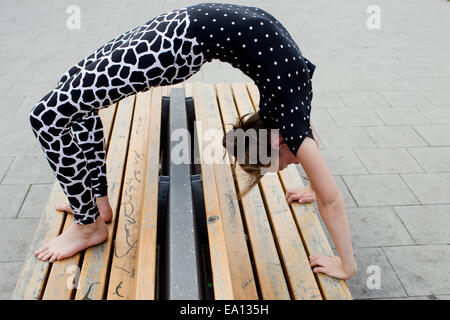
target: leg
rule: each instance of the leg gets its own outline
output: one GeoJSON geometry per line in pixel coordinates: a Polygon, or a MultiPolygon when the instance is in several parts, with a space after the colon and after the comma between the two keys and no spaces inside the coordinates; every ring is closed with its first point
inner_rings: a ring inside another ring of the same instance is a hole
{"type": "Polygon", "coordinates": [[[31,112],[30,119],[33,132],[40,143],[48,161],[67,197],[76,223],[62,234],[35,252],[39,259],[52,261],[68,257],[88,247],[104,241],[107,237],[107,229],[102,218],[99,219],[99,209],[95,200],[95,192],[92,175],[89,169],[88,158],[77,140],[71,133],[73,126],[89,116],[89,113],[109,106],[135,93],[147,91],[153,86],[177,83],[187,78],[200,68],[204,60],[201,52],[195,52],[198,46],[187,46],[192,49],[188,52],[182,52],[183,42],[192,44],[194,40],[186,37],[187,24],[182,20],[188,17],[184,11],[177,15],[168,13],[163,15],[172,18],[172,29],[161,34],[167,25],[162,15],[157,22],[137,28],[124,43],[105,55],[92,61],[70,76],[42,99],[31,112]],[[167,44],[175,46],[173,51],[163,48],[162,40],[167,44]],[[175,39],[183,38],[176,49],[177,43],[175,39]],[[165,41],[166,35],[175,40],[165,41]]]}
{"type": "MultiPolygon", "coordinates": [[[[109,202],[107,194],[106,159],[105,142],[102,123],[97,110],[93,110],[86,117],[79,121],[74,122],[72,129],[73,134],[78,144],[82,149],[87,160],[87,164],[91,177],[93,192],[96,198],[97,205],[101,216],[106,223],[112,220],[112,209],[109,202]]],[[[58,204],[55,209],[70,213],[72,212],[69,204],[58,204]]]]}

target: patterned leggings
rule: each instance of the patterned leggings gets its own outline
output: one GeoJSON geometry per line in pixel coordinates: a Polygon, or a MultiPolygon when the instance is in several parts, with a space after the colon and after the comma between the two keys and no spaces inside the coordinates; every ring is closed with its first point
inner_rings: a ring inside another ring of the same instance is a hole
{"type": "Polygon", "coordinates": [[[30,113],[30,121],[33,132],[41,146],[54,173],[68,199],[74,215],[75,222],[79,224],[91,224],[100,216],[95,198],[106,195],[107,191],[105,142],[102,125],[98,111],[115,103],[130,95],[147,91],[152,87],[179,83],[187,79],[197,72],[205,61],[195,36],[189,27],[190,21],[186,7],[164,13],[108,42],[64,74],[56,87],[41,99],[30,113]]]}

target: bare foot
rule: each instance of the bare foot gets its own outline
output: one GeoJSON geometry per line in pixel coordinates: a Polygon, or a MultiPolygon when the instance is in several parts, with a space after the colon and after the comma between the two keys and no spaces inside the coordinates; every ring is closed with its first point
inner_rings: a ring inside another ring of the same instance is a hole
{"type": "MultiPolygon", "coordinates": [[[[101,197],[97,197],[96,200],[100,215],[106,223],[110,222],[112,219],[112,209],[109,202],[108,196],[105,196],[101,197]]],[[[55,206],[56,210],[68,212],[66,213],[72,213],[72,209],[68,203],[60,203],[55,206]]]]}
{"type": "Polygon", "coordinates": [[[108,235],[107,226],[100,216],[94,223],[86,225],[73,224],[65,231],[60,235],[34,252],[35,255],[39,260],[53,262],[56,260],[61,260],[70,257],[87,248],[103,242],[107,239],[108,235]]]}

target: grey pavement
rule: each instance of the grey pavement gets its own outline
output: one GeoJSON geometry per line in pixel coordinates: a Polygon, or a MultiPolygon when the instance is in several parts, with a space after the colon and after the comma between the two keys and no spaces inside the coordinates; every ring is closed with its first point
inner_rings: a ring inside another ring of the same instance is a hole
{"type": "MultiPolygon", "coordinates": [[[[321,149],[346,203],[356,258],[359,268],[355,277],[347,282],[355,299],[450,299],[450,293],[450,80],[450,2],[443,0],[376,1],[360,0],[271,0],[243,1],[238,4],[259,6],[277,17],[289,31],[300,47],[303,54],[317,66],[313,81],[314,96],[311,119],[318,131],[321,149]],[[368,6],[375,4],[380,8],[382,28],[371,30],[366,26],[368,6]]],[[[9,299],[13,289],[54,178],[41,150],[29,128],[28,115],[34,104],[56,85],[59,78],[67,69],[115,36],[147,21],[160,13],[201,1],[143,1],[101,1],[73,0],[48,1],[3,0],[0,17],[0,299],[9,299]],[[78,5],[81,13],[81,29],[69,30],[66,25],[69,15],[66,11],[70,5],[78,5]]],[[[205,65],[189,82],[252,81],[241,72],[217,60],[205,65]]]]}

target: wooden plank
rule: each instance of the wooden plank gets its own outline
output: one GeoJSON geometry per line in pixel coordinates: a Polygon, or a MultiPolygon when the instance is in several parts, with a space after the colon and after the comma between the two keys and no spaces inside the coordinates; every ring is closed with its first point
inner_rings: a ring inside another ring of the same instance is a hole
{"type": "Polygon", "coordinates": [[[51,264],[48,262],[43,262],[35,258],[34,251],[44,244],[48,242],[59,235],[66,217],[66,213],[62,213],[55,209],[55,204],[65,201],[66,197],[58,181],[56,179],[50,193],[48,201],[40,220],[40,222],[37,228],[31,245],[12,295],[12,299],[41,299],[44,292],[44,288],[51,264]]]}
{"type": "Polygon", "coordinates": [[[207,164],[203,162],[203,146],[202,141],[203,131],[208,128],[202,84],[196,81],[193,85],[194,102],[196,118],[196,129],[199,135],[198,139],[200,152],[203,190],[205,190],[204,196],[205,198],[205,209],[207,221],[208,236],[209,240],[214,292],[215,298],[221,300],[234,298],[233,293],[231,272],[230,271],[224,232],[222,215],[220,210],[219,201],[216,188],[216,184],[213,164],[207,164]]]}
{"type": "Polygon", "coordinates": [[[43,262],[35,257],[34,251],[44,244],[48,242],[59,235],[61,229],[65,218],[66,213],[61,213],[55,209],[55,204],[64,201],[66,197],[58,181],[55,181],[51,190],[47,205],[42,215],[25,261],[14,290],[11,299],[16,300],[27,300],[40,299],[42,295],[46,279],[50,266],[50,262],[43,262]]]}
{"type": "MultiPolygon", "coordinates": [[[[242,218],[236,194],[231,168],[229,164],[216,163],[214,166],[216,185],[220,209],[222,216],[228,256],[232,280],[233,291],[234,299],[243,300],[258,299],[256,287],[243,225],[242,218]]],[[[208,129],[216,129],[219,134],[223,137],[223,132],[220,114],[218,108],[216,90],[212,84],[204,84],[203,88],[205,108],[207,119],[208,129]]],[[[219,152],[223,153],[224,149],[221,147],[219,152]]]]}
{"type": "MultiPolygon", "coordinates": [[[[267,207],[270,220],[275,238],[281,257],[292,297],[295,299],[321,299],[320,291],[311,268],[309,264],[309,260],[304,247],[288,204],[287,204],[280,180],[276,174],[269,173],[264,175],[260,182],[263,197],[267,207]]],[[[244,83],[233,83],[232,88],[238,109],[240,115],[255,111],[254,107],[249,97],[244,83]]]]}
{"type": "Polygon", "coordinates": [[[144,196],[142,207],[139,236],[137,246],[137,255],[138,259],[136,265],[136,299],[151,300],[155,300],[156,274],[156,261],[158,198],[159,170],[159,155],[160,145],[161,123],[162,93],[160,87],[152,88],[150,112],[150,122],[147,135],[149,136],[148,141],[145,185],[144,196]]]}
{"type": "Polygon", "coordinates": [[[108,193],[112,208],[113,215],[111,223],[107,224],[109,234],[106,242],[87,249],[84,256],[83,263],[80,276],[79,287],[76,292],[75,299],[79,300],[83,299],[102,300],[105,293],[106,279],[109,267],[109,262],[114,235],[116,221],[123,174],[128,145],[134,107],[135,94],[120,101],[115,119],[115,123],[109,145],[107,160],[108,193]]]}
{"type": "MultiPolygon", "coordinates": [[[[325,255],[334,254],[329,244],[321,224],[312,204],[305,204],[293,203],[291,207],[307,251],[308,255],[324,254],[325,255]]],[[[351,299],[351,294],[345,282],[345,281],[330,277],[324,274],[320,273],[316,275],[324,299],[351,299]]],[[[304,186],[298,171],[293,166],[289,166],[279,173],[284,190],[291,188],[300,188],[304,186]]],[[[257,87],[253,82],[247,83],[247,88],[254,106],[259,105],[259,95],[257,87]]]]}
{"type": "MultiPolygon", "coordinates": [[[[252,250],[256,271],[258,277],[262,298],[269,300],[281,299],[285,300],[290,299],[289,291],[286,283],[275,243],[263,201],[258,187],[254,187],[247,195],[243,197],[241,201],[250,243],[252,250]]],[[[234,102],[230,85],[226,83],[217,83],[217,88],[218,100],[224,124],[233,123],[237,120],[238,116],[234,102]]],[[[238,187],[241,190],[246,186],[243,171],[238,165],[236,171],[238,187]]]]}
{"type": "MultiPolygon", "coordinates": [[[[298,227],[306,245],[307,255],[327,255],[334,254],[332,250],[312,204],[300,204],[294,201],[291,206],[298,227]]],[[[340,300],[344,300],[351,299],[351,295],[345,281],[334,278],[322,273],[316,274],[323,295],[325,299],[340,300]]],[[[304,186],[298,171],[294,166],[290,165],[284,170],[279,173],[285,191],[290,188],[300,188],[304,186]]]]}
{"type": "Polygon", "coordinates": [[[185,93],[185,97],[193,97],[193,90],[192,83],[184,83],[185,93]]]}
{"type": "MultiPolygon", "coordinates": [[[[79,266],[82,253],[81,252],[71,257],[60,261],[55,261],[52,265],[48,278],[42,299],[45,300],[68,300],[72,298],[77,285],[76,281],[80,271],[79,266]],[[72,285],[68,284],[68,280],[73,280],[72,285]]],[[[107,149],[109,141],[110,134],[117,104],[112,105],[114,106],[100,110],[100,116],[104,127],[105,145],[107,149]]],[[[68,215],[64,224],[64,228],[63,232],[67,229],[74,223],[72,215],[68,215]]]]}
{"type": "Polygon", "coordinates": [[[125,174],[122,191],[120,208],[117,218],[118,220],[114,244],[107,299],[109,300],[116,299],[135,299],[135,278],[136,252],[145,176],[145,171],[148,140],[148,128],[150,112],[151,96],[151,92],[148,91],[136,94],[136,101],[126,164],[125,174]]]}

